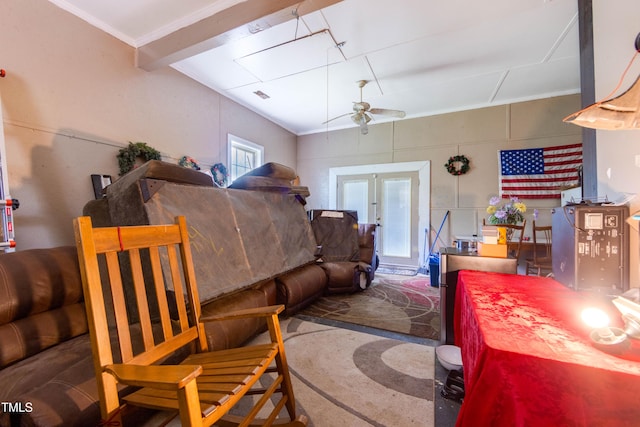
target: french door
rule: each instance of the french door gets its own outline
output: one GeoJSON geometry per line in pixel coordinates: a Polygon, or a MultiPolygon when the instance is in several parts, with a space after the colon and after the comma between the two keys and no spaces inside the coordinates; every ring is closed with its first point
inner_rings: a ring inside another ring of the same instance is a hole
{"type": "Polygon", "coordinates": [[[418,235],[418,172],[393,172],[352,175],[341,175],[337,177],[337,208],[341,210],[354,210],[358,212],[358,219],[360,223],[372,223],[377,224],[377,248],[381,264],[411,266],[419,266],[418,235]]]}

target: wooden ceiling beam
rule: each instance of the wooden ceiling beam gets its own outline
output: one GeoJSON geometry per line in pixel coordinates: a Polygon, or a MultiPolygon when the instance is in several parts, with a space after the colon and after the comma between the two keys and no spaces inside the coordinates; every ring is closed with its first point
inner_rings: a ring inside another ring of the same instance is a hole
{"type": "Polygon", "coordinates": [[[293,12],[297,8],[297,16],[302,16],[340,2],[341,0],[246,0],[152,42],[136,49],[136,66],[145,70],[150,71],[157,69],[250,35],[258,28],[268,28],[296,18],[293,12]]]}

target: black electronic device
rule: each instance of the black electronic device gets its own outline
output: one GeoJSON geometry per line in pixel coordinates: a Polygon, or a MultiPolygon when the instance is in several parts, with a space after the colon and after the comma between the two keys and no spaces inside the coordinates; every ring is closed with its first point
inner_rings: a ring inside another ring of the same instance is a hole
{"type": "Polygon", "coordinates": [[[620,294],[629,288],[629,256],[628,252],[629,242],[629,228],[625,220],[630,214],[627,206],[601,205],[571,205],[552,209],[552,269],[556,280],[575,290],[588,290],[610,294],[620,294]]]}

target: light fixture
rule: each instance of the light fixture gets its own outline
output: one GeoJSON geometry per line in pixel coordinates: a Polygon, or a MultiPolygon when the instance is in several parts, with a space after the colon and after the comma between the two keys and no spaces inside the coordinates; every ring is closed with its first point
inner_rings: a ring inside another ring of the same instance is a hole
{"type": "Polygon", "coordinates": [[[627,336],[633,338],[640,339],[640,289],[636,288],[632,288],[616,298],[612,301],[614,305],[622,315],[625,326],[624,330],[627,336]]]}
{"type": "Polygon", "coordinates": [[[367,115],[367,114],[363,112],[360,112],[355,115],[351,117],[353,122],[360,126],[360,130],[362,135],[367,135],[368,133],[368,128],[367,124],[371,121],[371,117],[367,115]]]}
{"type": "Polygon", "coordinates": [[[581,314],[581,318],[589,327],[593,328],[590,337],[594,346],[599,349],[609,353],[618,354],[628,349],[630,345],[625,331],[620,328],[614,327],[609,327],[609,317],[605,312],[597,308],[590,307],[583,310],[581,314]]]}
{"type": "MultiPolygon", "coordinates": [[[[564,118],[563,122],[575,124],[579,126],[596,129],[609,130],[623,130],[640,129],[640,75],[629,89],[617,97],[597,102],[583,109],[564,118]]],[[[635,41],[635,54],[624,72],[617,87],[608,98],[616,92],[623,80],[632,63],[640,51],[640,32],[635,41]]]]}

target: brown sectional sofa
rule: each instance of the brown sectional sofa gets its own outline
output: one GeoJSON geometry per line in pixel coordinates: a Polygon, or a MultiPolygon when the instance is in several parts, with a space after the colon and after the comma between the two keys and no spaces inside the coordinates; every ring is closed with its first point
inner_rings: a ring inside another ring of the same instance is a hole
{"type": "MultiPolygon", "coordinates": [[[[286,315],[294,314],[328,291],[331,282],[324,265],[317,263],[316,242],[303,206],[305,191],[296,188],[286,191],[287,170],[277,166],[277,186],[268,177],[246,178],[240,183],[248,188],[260,187],[259,191],[214,188],[202,173],[160,162],[150,162],[113,183],[121,183],[107,190],[107,198],[88,203],[84,213],[91,216],[96,226],[170,222],[174,214],[185,214],[193,232],[191,238],[198,284],[207,296],[202,305],[203,315],[284,303],[286,315]],[[180,200],[190,200],[194,203],[180,204],[180,200]]],[[[97,425],[100,417],[76,248],[61,247],[20,251],[0,255],[0,394],[0,401],[11,404],[0,406],[0,426],[75,426],[97,425]]],[[[255,320],[236,320],[206,326],[211,349],[222,349],[240,345],[265,329],[265,323],[255,320]]],[[[371,229],[360,236],[363,247],[371,246],[371,229]]]]}
{"type": "Polygon", "coordinates": [[[76,247],[58,247],[60,248],[26,250],[0,255],[0,385],[0,402],[6,402],[0,409],[0,426],[27,425],[93,425],[100,419],[88,333],[76,247]]]}
{"type": "MultiPolygon", "coordinates": [[[[0,255],[0,385],[0,402],[6,402],[0,408],[0,426],[94,426],[100,421],[100,413],[84,305],[76,247],[57,247],[58,248],[24,250],[0,255]]],[[[241,295],[223,296],[203,306],[203,314],[218,314],[224,311],[276,304],[276,285],[273,279],[245,289],[241,295]]],[[[219,323],[218,327],[207,330],[210,346],[216,350],[240,345],[263,330],[264,324],[254,320],[238,320],[219,323]]]]}

